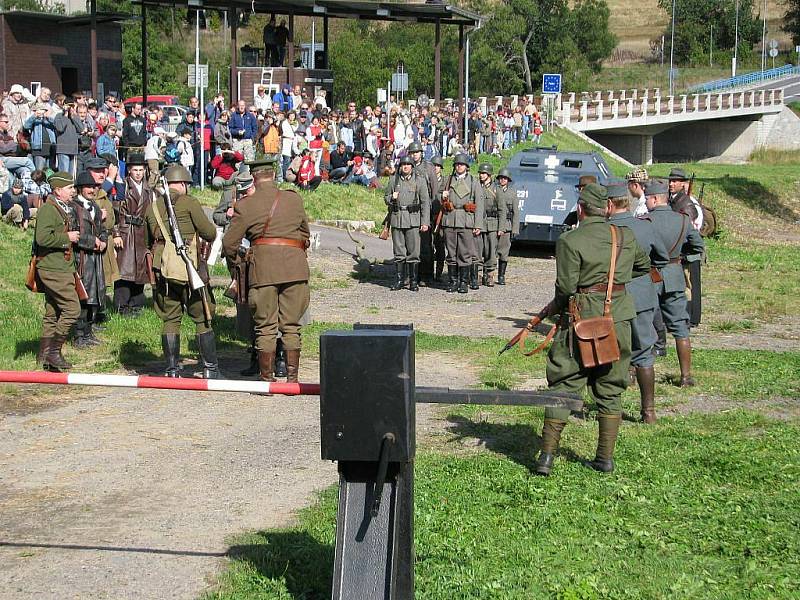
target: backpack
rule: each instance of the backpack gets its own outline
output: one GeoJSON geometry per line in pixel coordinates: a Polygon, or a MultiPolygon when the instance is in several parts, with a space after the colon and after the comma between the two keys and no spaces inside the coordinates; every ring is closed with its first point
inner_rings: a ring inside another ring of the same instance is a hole
{"type": "Polygon", "coordinates": [[[164,154],[165,160],[167,164],[176,163],[180,162],[181,155],[181,151],[177,146],[177,142],[168,142],[165,149],[164,154]]]}
{"type": "Polygon", "coordinates": [[[699,232],[702,237],[712,237],[716,235],[717,231],[718,218],[714,209],[704,204],[700,204],[703,216],[703,223],[699,232]]]}

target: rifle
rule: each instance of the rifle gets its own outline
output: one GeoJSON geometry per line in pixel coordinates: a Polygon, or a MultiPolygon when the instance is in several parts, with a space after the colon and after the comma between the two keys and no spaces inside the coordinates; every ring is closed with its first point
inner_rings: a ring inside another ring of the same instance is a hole
{"type": "MultiPolygon", "coordinates": [[[[382,229],[379,238],[386,241],[389,237],[390,229],[391,209],[391,204],[395,202],[393,198],[388,208],[387,206],[387,213],[382,223],[382,229]]],[[[392,189],[393,193],[397,188],[399,178],[400,174],[400,170],[398,166],[395,173],[394,182],[392,189]]]]}
{"type": "Polygon", "coordinates": [[[541,344],[529,352],[525,352],[524,348],[525,344],[525,340],[530,332],[550,314],[553,304],[555,300],[552,300],[538,313],[512,338],[506,344],[500,351],[499,356],[519,343],[522,354],[526,356],[531,356],[543,350],[552,339],[556,332],[558,325],[553,325],[541,344]]]}
{"type": "Polygon", "coordinates": [[[694,185],[695,177],[695,173],[692,173],[689,183],[687,191],[687,195],[691,197],[692,196],[692,192],[694,185]]]}
{"type": "Polygon", "coordinates": [[[176,216],[171,200],[168,184],[164,176],[161,176],[161,182],[164,190],[165,200],[165,204],[167,212],[169,225],[173,236],[177,254],[182,258],[187,270],[188,282],[192,291],[198,291],[203,305],[204,318],[207,326],[211,323],[212,316],[207,296],[206,286],[195,266],[192,262],[188,255],[186,244],[179,230],[176,216]]]}
{"type": "MultiPolygon", "coordinates": [[[[441,226],[441,221],[443,216],[444,210],[443,206],[444,198],[440,203],[440,208],[435,219],[433,231],[434,234],[438,233],[441,226]]],[[[442,192],[446,191],[447,189],[449,194],[450,185],[455,174],[455,163],[453,169],[442,192]]]]}

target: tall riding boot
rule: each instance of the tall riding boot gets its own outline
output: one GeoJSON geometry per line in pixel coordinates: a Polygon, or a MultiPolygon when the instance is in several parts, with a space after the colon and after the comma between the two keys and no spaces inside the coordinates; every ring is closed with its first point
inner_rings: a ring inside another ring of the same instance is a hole
{"type": "Polygon", "coordinates": [[[294,382],[294,383],[298,382],[298,378],[300,354],[300,349],[287,349],[286,352],[287,376],[287,383],[294,382]]]}
{"type": "Polygon", "coordinates": [[[405,274],[405,262],[396,262],[396,280],[394,284],[390,289],[393,291],[401,290],[404,286],[405,274]]]}
{"type": "Polygon", "coordinates": [[[657,335],[657,340],[653,347],[654,355],[661,357],[665,357],[667,354],[666,345],[667,341],[667,337],[666,327],[663,320],[663,316],[660,308],[656,307],[653,322],[657,335]]]}
{"type": "Polygon", "coordinates": [[[276,344],[274,376],[277,377],[287,377],[287,356],[285,347],[282,338],[278,338],[276,344]]]}
{"type": "Polygon", "coordinates": [[[178,365],[180,349],[180,336],[177,334],[162,334],[162,349],[166,363],[166,367],[164,377],[179,378],[179,372],[178,365]]]}
{"type": "Polygon", "coordinates": [[[448,264],[448,285],[447,292],[452,293],[457,292],[459,288],[459,270],[457,265],[448,264]]]}
{"type": "Polygon", "coordinates": [[[444,266],[444,261],[436,261],[435,265],[435,280],[436,282],[440,282],[442,281],[442,277],[444,266]]]}
{"type": "Polygon", "coordinates": [[[642,421],[647,424],[655,424],[656,418],[654,404],[654,394],[655,374],[654,367],[636,367],[636,378],[640,389],[641,405],[641,413],[642,421]]]}
{"type": "Polygon", "coordinates": [[[535,465],[534,472],[539,475],[549,476],[552,468],[554,457],[559,445],[561,435],[563,430],[566,425],[566,421],[545,418],[542,433],[541,451],[535,465]]]}
{"type": "Polygon", "coordinates": [[[599,432],[596,457],[589,465],[594,469],[601,472],[608,473],[612,472],[615,467],[613,459],[614,450],[621,420],[621,415],[616,415],[598,414],[599,428],[599,432]]]}
{"type": "Polygon", "coordinates": [[[468,266],[464,267],[458,267],[459,277],[459,282],[458,293],[464,294],[468,293],[468,284],[470,276],[471,267],[468,266]]]}
{"type": "Polygon", "coordinates": [[[484,267],[484,281],[483,285],[489,287],[494,287],[493,275],[493,271],[492,270],[488,270],[488,272],[484,267]]]}
{"type": "Polygon", "coordinates": [[[498,272],[497,285],[505,285],[506,283],[505,278],[506,270],[508,262],[506,261],[498,261],[498,272]]]}
{"type": "Polygon", "coordinates": [[[44,337],[40,339],[40,344],[38,352],[36,358],[37,367],[48,371],[48,366],[47,359],[51,343],[52,343],[52,338],[48,337],[46,338],[44,337]]]}
{"type": "Polygon", "coordinates": [[[680,387],[685,387],[694,386],[695,382],[691,374],[691,343],[689,337],[685,338],[676,338],[676,348],[681,372],[680,387]]]}
{"type": "Polygon", "coordinates": [[[218,362],[214,331],[207,331],[196,336],[203,366],[202,378],[206,379],[222,379],[218,362]]]}
{"type": "Polygon", "coordinates": [[[50,371],[59,372],[70,369],[73,365],[66,361],[62,354],[62,349],[63,345],[66,340],[66,336],[56,334],[53,336],[46,358],[46,362],[50,371]]]}
{"type": "Polygon", "coordinates": [[[260,368],[260,378],[265,381],[275,382],[274,373],[275,352],[264,352],[258,351],[258,360],[260,368]]]}
{"type": "Polygon", "coordinates": [[[245,376],[253,376],[259,374],[259,367],[258,362],[257,351],[253,345],[247,350],[250,355],[250,362],[248,367],[240,371],[240,375],[245,376]]]}
{"type": "Polygon", "coordinates": [[[470,268],[469,275],[470,277],[469,282],[469,288],[475,290],[479,289],[479,280],[478,282],[479,267],[480,267],[478,263],[473,263],[470,268]]]}
{"type": "Polygon", "coordinates": [[[408,263],[409,281],[409,291],[419,291],[419,263],[408,263]]]}

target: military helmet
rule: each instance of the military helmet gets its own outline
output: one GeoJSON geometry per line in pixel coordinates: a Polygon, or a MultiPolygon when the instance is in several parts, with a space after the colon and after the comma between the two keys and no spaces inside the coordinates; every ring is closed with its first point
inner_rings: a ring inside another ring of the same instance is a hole
{"type": "Polygon", "coordinates": [[[460,153],[455,156],[454,161],[455,165],[459,164],[463,164],[464,165],[469,166],[469,157],[464,153],[460,153]]]}
{"type": "Polygon", "coordinates": [[[500,177],[504,177],[508,179],[509,181],[513,181],[513,179],[510,174],[509,170],[505,167],[504,167],[500,169],[499,170],[497,175],[498,179],[500,177]]]}
{"type": "Polygon", "coordinates": [[[419,142],[413,142],[408,146],[407,151],[409,153],[417,152],[421,152],[423,151],[422,147],[419,142]]]}
{"type": "Polygon", "coordinates": [[[414,165],[413,161],[409,155],[405,155],[399,159],[399,165],[414,165]]]}
{"type": "Polygon", "coordinates": [[[442,157],[437,155],[437,156],[432,157],[431,162],[432,164],[436,166],[443,167],[443,161],[442,157]]]}
{"type": "Polygon", "coordinates": [[[487,163],[481,163],[478,169],[479,174],[480,173],[485,173],[491,175],[493,172],[493,167],[491,164],[487,163]]]}
{"type": "Polygon", "coordinates": [[[164,174],[167,183],[185,183],[190,184],[192,181],[191,173],[181,164],[172,164],[165,169],[164,174]]]}

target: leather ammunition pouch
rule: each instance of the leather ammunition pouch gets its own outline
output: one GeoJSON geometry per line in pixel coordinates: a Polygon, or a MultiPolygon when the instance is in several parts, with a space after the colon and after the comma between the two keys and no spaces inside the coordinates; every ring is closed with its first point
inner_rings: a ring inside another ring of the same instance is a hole
{"type": "Polygon", "coordinates": [[[25,284],[26,288],[35,293],[44,293],[44,290],[40,284],[37,272],[37,265],[39,260],[39,256],[32,256],[30,261],[28,270],[26,275],[25,284]]]}
{"type": "Polygon", "coordinates": [[[407,205],[409,206],[404,207],[410,214],[417,213],[421,212],[421,204],[416,203],[418,204],[407,205]]]}
{"type": "Polygon", "coordinates": [[[663,281],[663,279],[659,271],[656,267],[651,267],[650,270],[650,278],[653,283],[659,283],[663,281]]]}
{"type": "Polygon", "coordinates": [[[488,217],[492,218],[496,218],[500,215],[499,214],[497,210],[487,210],[485,214],[487,218],[488,217]]]}
{"type": "Polygon", "coordinates": [[[475,214],[477,207],[476,203],[471,202],[469,203],[464,204],[463,209],[467,212],[475,214]]]}

